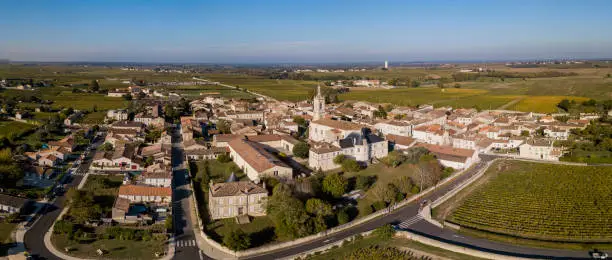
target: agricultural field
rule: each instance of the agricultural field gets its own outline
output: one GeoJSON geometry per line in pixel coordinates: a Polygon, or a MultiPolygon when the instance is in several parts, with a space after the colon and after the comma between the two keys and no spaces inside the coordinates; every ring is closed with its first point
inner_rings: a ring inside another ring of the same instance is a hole
{"type": "Polygon", "coordinates": [[[106,116],[106,112],[104,111],[98,111],[96,112],[91,112],[85,115],[81,121],[82,123],[87,124],[99,124],[103,123],[106,116]]]}
{"type": "MultiPolygon", "coordinates": [[[[487,92],[486,90],[474,89],[451,88],[447,89],[431,88],[409,88],[387,89],[359,88],[352,88],[350,92],[342,94],[338,97],[342,100],[363,100],[378,103],[390,103],[402,106],[413,106],[425,104],[436,104],[444,102],[459,102],[459,100],[468,100],[474,97],[485,95],[487,92]]],[[[479,103],[474,103],[471,105],[475,105],[479,103]]]]}
{"type": "Polygon", "coordinates": [[[269,79],[261,77],[244,75],[230,74],[204,74],[199,76],[200,78],[222,83],[242,88],[281,100],[298,101],[305,100],[309,98],[313,95],[317,82],[313,81],[287,80],[281,80],[269,79]]]}
{"type": "Polygon", "coordinates": [[[36,126],[31,124],[14,121],[0,121],[0,138],[2,137],[6,137],[10,139],[13,138],[17,137],[23,134],[24,133],[36,128],[36,126]]]}
{"type": "Polygon", "coordinates": [[[482,178],[434,210],[434,216],[468,229],[495,234],[541,241],[564,242],[588,242],[607,243],[612,242],[612,201],[609,197],[612,192],[612,168],[597,166],[572,166],[519,161],[500,161],[493,164],[482,178]]]}
{"type": "Polygon", "coordinates": [[[97,109],[102,110],[122,108],[127,106],[127,102],[122,98],[112,97],[108,97],[102,94],[82,93],[74,93],[67,91],[63,91],[56,96],[49,98],[54,101],[52,105],[53,108],[71,107],[78,110],[93,110],[93,105],[97,106],[97,109]]]}
{"type": "Polygon", "coordinates": [[[256,97],[249,93],[221,86],[211,85],[201,85],[199,86],[190,86],[170,87],[166,87],[165,89],[176,93],[187,98],[198,98],[204,96],[210,95],[217,96],[230,99],[232,98],[241,99],[246,99],[256,97]]]}

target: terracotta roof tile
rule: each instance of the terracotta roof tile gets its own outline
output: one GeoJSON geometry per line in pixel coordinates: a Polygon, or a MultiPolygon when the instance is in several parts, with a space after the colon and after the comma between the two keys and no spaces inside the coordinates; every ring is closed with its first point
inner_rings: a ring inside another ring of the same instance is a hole
{"type": "Polygon", "coordinates": [[[156,187],[137,185],[122,185],[119,189],[118,195],[123,195],[146,196],[171,196],[172,192],[171,188],[167,187],[156,187]]]}

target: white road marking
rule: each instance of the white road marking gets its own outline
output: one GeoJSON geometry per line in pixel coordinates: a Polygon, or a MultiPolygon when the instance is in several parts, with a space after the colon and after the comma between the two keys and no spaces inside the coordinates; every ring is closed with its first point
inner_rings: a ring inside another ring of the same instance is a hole
{"type": "Polygon", "coordinates": [[[417,215],[398,224],[399,227],[403,229],[407,228],[412,225],[418,222],[423,219],[421,215],[417,215]]]}

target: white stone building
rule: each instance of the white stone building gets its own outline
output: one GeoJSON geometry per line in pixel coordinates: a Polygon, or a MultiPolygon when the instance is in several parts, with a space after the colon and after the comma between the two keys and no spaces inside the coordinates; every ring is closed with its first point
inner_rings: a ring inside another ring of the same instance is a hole
{"type": "Polygon", "coordinates": [[[230,218],[244,215],[253,216],[262,216],[266,215],[265,205],[268,195],[267,191],[265,187],[261,187],[249,181],[242,181],[238,182],[234,182],[210,184],[209,193],[209,210],[211,219],[217,219],[230,218]]]}

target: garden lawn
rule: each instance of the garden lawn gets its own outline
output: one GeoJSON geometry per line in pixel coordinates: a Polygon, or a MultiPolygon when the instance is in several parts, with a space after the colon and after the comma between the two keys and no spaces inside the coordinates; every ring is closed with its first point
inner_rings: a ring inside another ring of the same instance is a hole
{"type": "Polygon", "coordinates": [[[206,160],[197,162],[198,172],[197,177],[201,177],[204,171],[205,167],[205,163],[207,161],[210,172],[210,177],[215,183],[220,182],[224,182],[230,177],[232,172],[233,172],[238,180],[247,180],[247,177],[233,161],[228,162],[226,163],[222,163],[216,160],[206,160]]]}
{"type": "Polygon", "coordinates": [[[210,221],[206,226],[207,234],[217,241],[223,244],[223,238],[229,235],[232,231],[240,229],[251,237],[251,247],[257,247],[271,242],[278,241],[274,231],[274,224],[270,218],[266,216],[261,217],[251,217],[251,222],[246,224],[241,225],[237,224],[235,218],[230,218],[210,221]]]}
{"type": "Polygon", "coordinates": [[[119,188],[122,184],[123,180],[123,175],[89,175],[89,176],[82,190],[92,191],[94,196],[95,203],[100,205],[102,209],[104,214],[111,211],[115,200],[118,193],[119,188]]]}
{"type": "Polygon", "coordinates": [[[79,243],[68,239],[67,235],[61,235],[53,234],[53,239],[51,240],[57,249],[62,251],[67,247],[71,247],[70,255],[81,258],[96,259],[101,258],[97,254],[97,249],[102,249],[108,252],[104,255],[104,259],[155,259],[155,252],[162,252],[167,251],[167,245],[165,241],[139,241],[112,239],[103,239],[88,243],[79,243]]]}
{"type": "MultiPolygon", "coordinates": [[[[502,235],[547,241],[570,242],[612,242],[612,201],[609,197],[612,192],[612,167],[607,167],[562,165],[517,161],[499,161],[492,165],[485,174],[483,181],[475,183],[457,195],[458,201],[448,200],[453,204],[446,220],[462,227],[502,235]]],[[[443,209],[449,205],[443,205],[439,207],[443,209]]]]}

